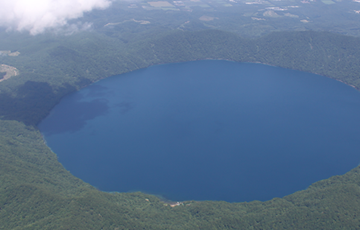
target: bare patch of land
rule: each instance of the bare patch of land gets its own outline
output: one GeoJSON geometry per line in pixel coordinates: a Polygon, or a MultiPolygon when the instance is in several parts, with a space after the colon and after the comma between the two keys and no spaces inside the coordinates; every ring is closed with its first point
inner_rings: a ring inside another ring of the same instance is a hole
{"type": "Polygon", "coordinates": [[[18,56],[20,53],[21,52],[15,51],[16,52],[6,51],[0,51],[0,55],[9,56],[18,56]]]}
{"type": "Polygon", "coordinates": [[[0,82],[8,79],[14,76],[15,76],[19,75],[19,71],[14,67],[3,64],[1,64],[0,67],[0,72],[4,73],[4,72],[6,73],[4,77],[0,79],[0,82]]]}
{"type": "Polygon", "coordinates": [[[112,23],[108,23],[105,25],[103,26],[105,27],[109,26],[113,26],[118,25],[123,23],[132,21],[140,24],[150,24],[150,21],[141,20],[131,19],[130,20],[126,20],[122,22],[112,23]]]}

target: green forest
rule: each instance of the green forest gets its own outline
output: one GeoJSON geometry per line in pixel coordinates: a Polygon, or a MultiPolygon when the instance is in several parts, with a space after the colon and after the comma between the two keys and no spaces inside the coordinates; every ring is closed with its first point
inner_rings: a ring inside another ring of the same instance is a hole
{"type": "Polygon", "coordinates": [[[231,203],[220,201],[184,201],[172,208],[172,201],[165,201],[156,196],[140,192],[126,193],[109,193],[103,192],[75,177],[58,162],[57,155],[49,149],[37,127],[39,123],[64,96],[101,79],[158,64],[210,59],[219,59],[240,62],[262,63],[321,75],[338,80],[360,90],[360,32],[358,23],[360,16],[360,4],[354,1],[294,1],[259,1],[263,4],[245,4],[246,0],[236,1],[187,1],[184,6],[176,5],[171,10],[154,7],[144,0],[134,2],[114,1],[109,9],[84,14],[82,18],[68,23],[91,22],[91,29],[74,32],[50,31],[32,36],[25,32],[9,31],[0,27],[0,230],[16,229],[137,229],[325,229],[360,229],[360,168],[356,167],[347,173],[316,182],[304,190],[282,197],[263,202],[257,201],[238,203],[231,203]]]}
{"type": "Polygon", "coordinates": [[[129,193],[110,193],[102,192],[75,177],[57,161],[57,156],[46,145],[36,126],[63,97],[100,79],[157,64],[209,59],[221,59],[239,62],[256,62],[319,74],[341,81],[358,89],[360,88],[360,38],[320,31],[274,32],[255,38],[245,38],[235,33],[210,29],[203,29],[194,31],[172,30],[160,30],[141,39],[133,39],[126,43],[122,40],[104,33],[83,32],[72,35],[59,37],[49,34],[34,37],[2,32],[0,48],[20,52],[19,56],[0,56],[1,63],[17,68],[20,74],[4,81],[0,82],[0,214],[0,229],[360,229],[360,167],[355,168],[344,175],[339,175],[315,183],[305,190],[280,198],[275,198],[265,202],[258,201],[238,203],[230,203],[219,201],[184,201],[181,205],[173,207],[155,196],[139,192],[129,193]]]}

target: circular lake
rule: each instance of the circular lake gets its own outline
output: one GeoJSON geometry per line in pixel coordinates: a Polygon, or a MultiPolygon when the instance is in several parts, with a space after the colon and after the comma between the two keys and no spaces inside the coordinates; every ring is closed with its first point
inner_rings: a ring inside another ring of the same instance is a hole
{"type": "Polygon", "coordinates": [[[120,192],[139,191],[159,195],[171,200],[223,200],[231,202],[266,200],[287,195],[306,188],[316,181],[347,172],[360,163],[360,93],[351,87],[331,79],[318,75],[259,64],[211,60],[154,66],[102,80],[64,98],[38,126],[48,145],[58,156],[59,161],[73,174],[103,191],[116,191],[120,192]]]}

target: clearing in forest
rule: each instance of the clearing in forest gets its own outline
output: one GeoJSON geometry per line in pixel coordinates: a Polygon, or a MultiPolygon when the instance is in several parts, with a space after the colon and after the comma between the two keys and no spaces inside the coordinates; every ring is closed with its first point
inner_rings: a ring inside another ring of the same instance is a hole
{"type": "Polygon", "coordinates": [[[1,74],[0,75],[0,82],[8,79],[14,76],[15,76],[19,75],[19,71],[14,67],[3,64],[1,64],[0,67],[0,73],[6,73],[5,75],[1,74]]]}

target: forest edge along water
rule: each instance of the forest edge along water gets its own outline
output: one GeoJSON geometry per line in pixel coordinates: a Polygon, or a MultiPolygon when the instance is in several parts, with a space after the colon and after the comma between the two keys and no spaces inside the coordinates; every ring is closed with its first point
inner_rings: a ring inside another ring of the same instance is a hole
{"type": "Polygon", "coordinates": [[[359,146],[360,125],[356,118],[360,116],[360,94],[354,89],[335,80],[313,74],[260,64],[212,60],[207,60],[154,66],[102,80],[64,98],[38,126],[48,145],[58,156],[59,161],[73,174],[103,191],[116,191],[120,192],[139,191],[160,195],[171,200],[223,200],[231,202],[266,200],[287,195],[306,188],[316,181],[344,173],[358,165],[359,157],[356,150],[359,146]]]}

